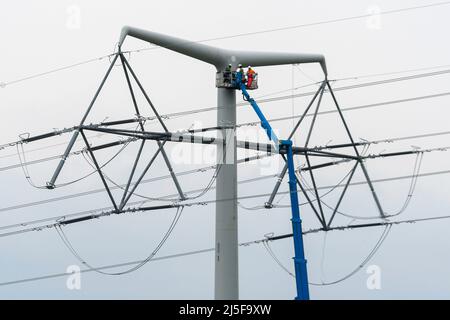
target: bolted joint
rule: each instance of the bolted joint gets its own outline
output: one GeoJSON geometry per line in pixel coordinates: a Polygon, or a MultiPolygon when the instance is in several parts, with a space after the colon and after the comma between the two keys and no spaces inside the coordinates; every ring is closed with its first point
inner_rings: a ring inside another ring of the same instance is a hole
{"type": "Polygon", "coordinates": [[[292,140],[288,139],[289,140],[280,140],[280,145],[288,146],[291,145],[292,147],[292,140]]]}
{"type": "Polygon", "coordinates": [[[302,264],[306,265],[307,264],[307,260],[305,259],[303,259],[294,257],[292,258],[296,264],[302,264]]]}
{"type": "Polygon", "coordinates": [[[282,151],[286,152],[287,154],[287,150],[289,149],[290,146],[292,149],[292,141],[290,140],[279,140],[279,150],[282,151]]]}
{"type": "Polygon", "coordinates": [[[291,222],[296,223],[300,223],[301,225],[302,221],[300,218],[291,218],[291,222]]]}

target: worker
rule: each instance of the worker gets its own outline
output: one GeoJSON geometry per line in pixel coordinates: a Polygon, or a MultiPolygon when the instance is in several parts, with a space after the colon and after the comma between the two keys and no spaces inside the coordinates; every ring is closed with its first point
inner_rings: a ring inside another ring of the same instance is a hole
{"type": "Polygon", "coordinates": [[[248,69],[246,74],[247,76],[247,88],[250,88],[254,80],[256,72],[253,70],[251,66],[248,66],[248,69]]]}
{"type": "Polygon", "coordinates": [[[236,76],[236,79],[241,81],[244,85],[246,83],[246,79],[244,70],[241,63],[240,65],[239,63],[236,76]]]}
{"type": "Polygon", "coordinates": [[[228,65],[225,69],[224,74],[223,72],[224,83],[231,83],[231,76],[232,68],[232,64],[228,64],[228,65]]]}

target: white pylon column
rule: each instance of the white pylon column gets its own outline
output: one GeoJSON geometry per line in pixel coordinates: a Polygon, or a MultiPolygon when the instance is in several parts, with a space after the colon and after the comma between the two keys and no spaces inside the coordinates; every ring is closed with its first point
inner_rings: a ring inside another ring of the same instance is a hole
{"type": "MultiPolygon", "coordinates": [[[[216,179],[216,193],[215,250],[215,300],[235,300],[239,299],[238,263],[238,223],[237,200],[237,172],[236,139],[234,129],[221,129],[222,137],[225,141],[225,145],[217,147],[217,163],[221,166],[216,179]]],[[[218,88],[218,101],[217,126],[235,127],[236,123],[236,91],[232,89],[218,88]]]]}

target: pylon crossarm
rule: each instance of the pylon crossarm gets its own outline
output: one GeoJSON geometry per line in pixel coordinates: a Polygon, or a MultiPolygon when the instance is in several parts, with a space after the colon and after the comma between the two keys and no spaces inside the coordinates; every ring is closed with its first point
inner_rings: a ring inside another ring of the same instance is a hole
{"type": "Polygon", "coordinates": [[[37,141],[50,138],[57,136],[59,136],[65,133],[74,132],[72,131],[78,130],[79,126],[75,126],[70,128],[65,128],[61,130],[55,130],[46,133],[33,136],[31,136],[27,134],[27,137],[20,136],[20,142],[23,143],[28,143],[37,141]]]}
{"type": "Polygon", "coordinates": [[[212,137],[208,137],[191,135],[182,134],[178,133],[162,132],[136,131],[124,129],[119,129],[101,128],[93,126],[85,126],[84,129],[94,131],[107,133],[134,138],[141,139],[162,141],[177,142],[193,143],[204,144],[218,144],[223,143],[223,140],[212,137]]]}
{"type": "Polygon", "coordinates": [[[356,163],[352,169],[344,187],[343,191],[342,191],[337,203],[329,220],[327,224],[327,229],[331,227],[332,222],[336,214],[337,213],[341,203],[349,186],[354,174],[359,163],[360,162],[356,162],[356,163]]]}
{"type": "Polygon", "coordinates": [[[344,163],[350,162],[352,160],[346,159],[341,159],[343,160],[334,161],[323,163],[316,165],[299,168],[297,171],[310,171],[319,169],[332,166],[337,165],[344,163]]]}
{"type": "Polygon", "coordinates": [[[311,148],[314,150],[320,150],[335,149],[344,148],[348,148],[356,146],[365,146],[369,144],[371,144],[371,142],[369,142],[363,141],[365,142],[347,143],[342,144],[328,145],[311,148]]]}
{"type": "MultiPolygon", "coordinates": [[[[74,132],[72,137],[63,155],[62,156],[60,161],[51,179],[47,184],[47,188],[51,189],[55,188],[55,184],[58,177],[63,167],[65,162],[73,147],[75,143],[80,132],[80,128],[77,128],[74,132]]],[[[100,86],[98,88],[85,113],[80,122],[79,126],[83,125],[100,93],[118,57],[118,54],[115,54],[107,71],[101,82],[100,86]]]]}
{"type": "MultiPolygon", "coordinates": [[[[93,126],[83,126],[83,129],[88,130],[126,136],[131,138],[153,140],[203,144],[223,144],[223,139],[211,137],[199,136],[188,134],[165,132],[135,131],[137,130],[103,128],[95,125],[93,126]]],[[[350,155],[324,151],[300,147],[293,147],[293,155],[304,155],[307,153],[311,156],[317,157],[350,159],[357,160],[357,157],[350,155]]],[[[240,148],[258,151],[263,151],[269,153],[278,153],[285,154],[286,150],[276,150],[272,144],[238,140],[235,147],[240,148]]],[[[93,149],[101,148],[101,146],[95,146],[93,149]]]]}
{"type": "Polygon", "coordinates": [[[371,192],[374,200],[379,212],[380,216],[384,218],[385,214],[378,197],[367,170],[361,157],[357,147],[355,143],[343,114],[329,81],[327,81],[327,86],[332,98],[345,129],[350,140],[353,145],[353,148],[356,154],[360,159],[359,162],[364,175],[371,192]]]}
{"type": "Polygon", "coordinates": [[[310,127],[308,131],[307,138],[306,136],[305,148],[307,148],[309,144],[314,127],[317,117],[318,112],[320,107],[324,91],[324,85],[322,85],[320,90],[318,99],[315,111],[314,112],[310,127]]]}
{"type": "Polygon", "coordinates": [[[164,147],[161,146],[162,142],[161,141],[157,141],[158,146],[162,147],[161,148],[161,153],[170,175],[174,183],[181,200],[185,200],[186,198],[184,193],[179,182],[175,172],[171,164],[164,147]]]}
{"type": "MultiPolygon", "coordinates": [[[[139,147],[138,151],[126,185],[119,205],[119,210],[123,210],[125,203],[125,199],[127,196],[129,188],[133,178],[143,150],[145,143],[146,139],[142,139],[141,143],[139,147]]],[[[140,118],[140,112],[137,103],[133,88],[129,77],[123,54],[120,54],[120,58],[122,63],[122,66],[131,97],[132,99],[134,108],[137,116],[140,118]]],[[[139,126],[142,132],[146,130],[145,129],[143,122],[139,122],[139,126]]]]}
{"type": "MultiPolygon", "coordinates": [[[[309,130],[307,135],[305,144],[305,148],[307,148],[312,134],[317,116],[321,103],[325,87],[325,80],[320,87],[318,91],[318,99],[309,130]]],[[[324,213],[318,192],[313,170],[309,170],[310,177],[313,185],[314,190],[321,219],[322,224],[325,225],[325,218],[324,213]]],[[[312,167],[310,161],[308,153],[306,151],[305,156],[308,167],[312,167]]],[[[333,156],[329,152],[317,151],[315,152],[326,154],[333,156]]],[[[288,161],[289,164],[289,158],[288,161]]]]}
{"type": "MultiPolygon", "coordinates": [[[[267,202],[263,205],[267,208],[272,208],[273,206],[273,202],[279,190],[279,188],[283,179],[286,174],[287,170],[287,162],[285,161],[286,162],[280,174],[279,174],[276,182],[272,192],[267,202]]],[[[308,167],[299,168],[297,171],[307,171],[314,170],[331,166],[337,165],[351,161],[350,159],[343,159],[336,161],[328,162],[308,167]]],[[[284,156],[284,160],[286,160],[285,158],[284,156]]]]}
{"type": "Polygon", "coordinates": [[[88,151],[90,155],[97,172],[99,175],[107,193],[110,199],[115,210],[118,211],[118,207],[115,201],[110,189],[102,172],[101,167],[100,167],[94,154],[90,147],[89,143],[82,129],[81,131],[80,129],[80,133],[86,145],[87,151],[88,151]]]}
{"type": "Polygon", "coordinates": [[[150,160],[139,177],[134,184],[131,190],[125,197],[121,204],[123,208],[128,202],[131,197],[148,171],[153,164],[158,155],[161,151],[166,142],[167,141],[163,141],[159,146],[159,147],[150,160]]]}
{"type": "MultiPolygon", "coordinates": [[[[168,169],[172,179],[180,196],[180,199],[185,199],[185,197],[175,173],[168,157],[164,148],[162,146],[161,151],[164,161],[168,169]]],[[[125,60],[126,60],[122,53],[120,56],[122,63],[123,68],[127,83],[132,99],[136,114],[141,119],[141,114],[139,109],[131,82],[128,73],[125,60]]],[[[129,183],[132,180],[137,163],[138,163],[140,154],[144,145],[143,141],[140,148],[138,157],[137,157],[130,176],[129,179],[129,183]]],[[[158,118],[161,122],[165,131],[168,132],[167,128],[162,121],[161,117],[156,111],[150,100],[149,103],[158,118]]],[[[138,122],[142,132],[146,131],[143,122],[138,122]]],[[[128,189],[126,189],[123,196],[122,201],[125,199],[125,196],[128,189]]],[[[156,141],[159,147],[161,146],[161,141],[156,141]]]]}
{"type": "Polygon", "coordinates": [[[364,175],[368,185],[370,189],[374,200],[378,209],[380,216],[384,218],[385,216],[385,214],[383,210],[380,202],[372,182],[370,177],[369,176],[367,169],[362,159],[359,162],[364,175]]]}
{"type": "MultiPolygon", "coordinates": [[[[87,129],[98,128],[102,128],[135,123],[144,122],[148,118],[139,117],[134,118],[102,122],[98,124],[85,126],[76,126],[59,130],[55,130],[46,133],[33,136],[22,137],[20,141],[22,143],[29,143],[62,135],[62,134],[72,132],[81,128],[87,129]]],[[[315,153],[329,154],[330,156],[341,157],[353,157],[350,155],[340,154],[322,150],[330,149],[345,148],[370,144],[370,142],[358,142],[354,144],[344,144],[320,146],[316,146],[311,148],[293,147],[293,155],[303,154],[307,151],[312,155],[315,153]]],[[[253,142],[241,141],[237,141],[239,148],[245,148],[245,144],[249,143],[255,146],[247,149],[261,149],[261,151],[274,152],[276,151],[272,145],[253,142]]],[[[181,131],[191,134],[196,133],[201,133],[209,131],[215,131],[225,129],[233,129],[230,127],[219,127],[211,127],[185,130],[181,131]]],[[[405,155],[413,152],[405,151],[398,154],[396,153],[383,153],[382,156],[385,157],[397,155],[405,155]]],[[[372,158],[374,156],[366,156],[362,159],[372,158]]],[[[92,150],[94,150],[100,147],[92,147],[92,150]]],[[[116,142],[120,144],[121,140],[116,142]]],[[[105,144],[106,147],[109,144],[105,144]]]]}
{"type": "Polygon", "coordinates": [[[135,81],[138,85],[141,91],[149,105],[162,127],[163,127],[164,131],[168,132],[168,130],[160,115],[159,114],[156,109],[148,95],[146,91],[137,77],[135,73],[131,67],[129,63],[123,55],[124,54],[121,54],[122,60],[123,61],[130,72],[135,81]]]}
{"type": "Polygon", "coordinates": [[[134,118],[125,119],[113,121],[105,121],[100,123],[99,126],[100,127],[104,127],[120,125],[129,124],[146,121],[149,118],[136,117],[134,118]]]}
{"type": "Polygon", "coordinates": [[[122,139],[112,142],[99,145],[95,146],[91,146],[91,150],[94,151],[105,149],[113,147],[118,146],[135,141],[140,139],[136,137],[130,137],[127,139],[122,139]]]}
{"type": "MultiPolygon", "coordinates": [[[[130,95],[132,99],[133,104],[136,114],[138,117],[139,119],[141,116],[140,111],[138,106],[137,103],[133,88],[128,74],[127,68],[125,64],[125,59],[123,55],[121,53],[120,57],[122,62],[122,66],[126,80],[128,88],[129,88],[130,95]]],[[[144,124],[141,122],[139,122],[139,125],[142,131],[145,131],[144,124]]]]}
{"type": "Polygon", "coordinates": [[[291,139],[301,124],[303,120],[306,116],[311,107],[319,94],[319,93],[323,91],[326,84],[326,81],[323,81],[321,85],[320,85],[318,89],[315,93],[313,97],[309,103],[307,107],[289,135],[288,139],[291,139]]]}
{"type": "Polygon", "coordinates": [[[138,150],[134,163],[126,185],[123,193],[119,207],[119,211],[123,209],[125,204],[125,199],[127,195],[130,186],[136,170],[136,168],[139,162],[145,143],[146,140],[142,139],[141,143],[138,150]]]}
{"type": "Polygon", "coordinates": [[[287,162],[286,162],[280,174],[279,174],[276,182],[272,192],[264,206],[267,208],[272,208],[273,206],[273,202],[277,194],[282,181],[284,178],[288,169],[288,165],[287,162]]]}
{"type": "MultiPolygon", "coordinates": [[[[320,197],[315,178],[313,171],[314,170],[308,170],[309,173],[313,187],[315,196],[317,201],[317,204],[319,209],[320,215],[322,219],[320,220],[323,221],[325,223],[326,220],[325,219],[324,213],[321,201],[320,202],[320,197]]],[[[311,167],[309,156],[306,154],[305,156],[308,167],[311,167]]]]}
{"type": "Polygon", "coordinates": [[[60,225],[69,225],[78,223],[107,216],[114,214],[119,214],[133,212],[140,212],[160,210],[176,208],[182,207],[184,205],[174,204],[168,204],[170,205],[148,206],[142,207],[144,206],[133,208],[135,207],[126,208],[119,210],[110,210],[95,214],[92,214],[72,219],[62,220],[57,223],[60,225]]]}
{"type": "MultiPolygon", "coordinates": [[[[317,150],[308,148],[304,148],[302,153],[298,152],[301,154],[309,153],[307,154],[310,156],[318,156],[338,158],[348,159],[355,160],[359,160],[359,157],[346,154],[332,152],[317,150]]],[[[294,153],[294,155],[297,154],[299,153],[294,153]]]]}

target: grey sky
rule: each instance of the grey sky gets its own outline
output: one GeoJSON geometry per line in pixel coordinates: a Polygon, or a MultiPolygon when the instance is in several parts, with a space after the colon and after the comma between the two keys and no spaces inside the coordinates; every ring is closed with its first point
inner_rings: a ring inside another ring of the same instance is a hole
{"type": "MultiPolygon", "coordinates": [[[[7,82],[44,71],[112,53],[124,24],[194,40],[199,40],[364,14],[379,7],[381,11],[426,4],[434,1],[255,1],[220,3],[209,1],[26,1],[2,2],[0,9],[2,40],[0,82],[7,82]]],[[[450,47],[444,39],[450,9],[450,5],[382,16],[377,20],[361,19],[214,41],[209,44],[226,48],[321,53],[326,56],[331,79],[446,65],[450,65],[450,47]]],[[[334,286],[310,287],[313,299],[450,298],[448,221],[430,222],[394,226],[382,247],[370,263],[381,268],[381,290],[367,290],[365,268],[349,280],[334,286]]],[[[82,290],[67,290],[65,277],[9,286],[0,286],[0,298],[148,298],[152,299],[213,298],[213,254],[203,253],[196,256],[153,262],[136,272],[122,277],[110,277],[91,273],[82,275],[82,290]]],[[[78,67],[0,88],[0,144],[15,140],[23,132],[37,134],[77,124],[108,66],[107,58],[78,67]]],[[[130,62],[160,112],[167,113],[216,106],[213,67],[162,49],[131,53],[130,62]]],[[[167,228],[175,210],[110,217],[65,228],[67,234],[80,253],[93,265],[113,264],[143,258],[152,250],[167,228]]],[[[354,137],[372,140],[449,130],[448,96],[345,113],[354,137]]],[[[1,282],[66,271],[67,266],[79,263],[66,249],[53,229],[0,239],[1,282]]],[[[332,281],[346,275],[362,261],[382,234],[382,227],[361,230],[329,232],[326,236],[322,233],[305,236],[310,281],[332,281]]],[[[294,280],[276,265],[260,244],[240,249],[240,297],[246,299],[291,299],[295,296],[294,280]]],[[[339,92],[337,96],[343,108],[448,91],[448,74],[415,80],[339,92]]],[[[163,255],[212,247],[214,242],[214,205],[186,208],[174,233],[159,253],[163,255]]],[[[34,189],[26,181],[20,169],[0,172],[1,208],[99,188],[100,180],[95,175],[75,185],[51,191],[34,189]]],[[[397,220],[449,214],[450,176],[440,175],[420,179],[410,206],[397,220]]],[[[106,194],[102,193],[0,213],[1,226],[9,224],[108,206],[106,194]]],[[[268,233],[287,233],[291,231],[288,208],[254,211],[239,209],[239,241],[261,239],[268,233]]],[[[312,65],[298,68],[290,66],[259,68],[260,89],[253,94],[257,97],[321,80],[320,67],[312,65]]],[[[134,116],[121,68],[116,66],[88,122],[134,116]]],[[[367,161],[373,179],[412,174],[414,157],[409,157],[367,161]]],[[[409,186],[409,180],[375,184],[386,211],[393,212],[403,205],[409,186]]],[[[341,210],[359,216],[374,216],[376,209],[366,186],[353,187],[341,210]]],[[[312,145],[346,141],[335,115],[319,117],[312,145]]],[[[446,136],[371,146],[370,153],[410,149],[411,144],[425,148],[450,146],[446,136]]],[[[293,115],[303,111],[308,98],[262,104],[268,118],[293,115]]],[[[166,120],[170,130],[215,125],[215,111],[166,120]]],[[[132,145],[105,170],[112,179],[124,182],[138,145],[132,145]]],[[[277,173],[279,162],[275,160],[239,166],[239,180],[277,173]]],[[[425,154],[421,172],[448,170],[449,152],[425,154]]],[[[77,178],[89,172],[90,168],[81,156],[70,158],[61,178],[62,182],[77,178]]],[[[239,185],[239,196],[270,192],[276,178],[239,185]]],[[[150,196],[173,194],[175,189],[169,180],[142,185],[138,191],[150,196]]],[[[292,241],[284,240],[271,244],[280,260],[292,271],[292,241]]],[[[320,185],[336,184],[350,168],[344,165],[318,173],[320,185]]],[[[205,187],[213,171],[179,178],[185,190],[205,187]]],[[[55,161],[29,167],[33,180],[40,185],[47,181],[55,165],[55,161]]],[[[27,153],[27,161],[61,153],[64,145],[27,153]]],[[[14,148],[0,150],[0,167],[19,162],[14,148]]],[[[69,135],[25,146],[26,151],[68,141],[69,135]]],[[[238,123],[257,120],[250,108],[239,107],[238,123]]],[[[403,74],[335,82],[335,87],[404,75],[403,74]]],[[[303,207],[304,228],[318,227],[311,210],[303,207]]],[[[286,136],[292,127],[291,120],[273,123],[280,136],[286,136]]],[[[150,47],[147,43],[127,38],[124,50],[150,47]]],[[[205,166],[201,163],[187,164],[174,162],[177,172],[205,166]]],[[[167,174],[160,158],[148,177],[167,174]]],[[[261,205],[266,198],[241,201],[247,207],[261,205]]],[[[323,110],[331,109],[330,97],[324,97],[323,110]]],[[[298,143],[304,142],[304,126],[296,137],[298,143]]],[[[99,155],[104,161],[114,153],[115,149],[99,155]]],[[[337,217],[336,224],[349,224],[349,219],[337,217]]],[[[255,133],[244,129],[239,133],[242,138],[255,133]]],[[[169,149],[172,157],[177,157],[176,146],[169,149]]],[[[294,92],[310,92],[314,85],[294,92]]],[[[328,202],[336,201],[338,195],[330,194],[328,202]]],[[[201,199],[214,199],[214,191],[201,199]]],[[[283,197],[279,204],[288,204],[288,197],[283,197]]],[[[363,180],[358,172],[354,181],[363,180]]],[[[160,130],[156,123],[149,128],[160,130]]],[[[151,157],[152,146],[145,155],[151,157]]],[[[103,137],[94,141],[109,141],[103,137]]]]}

